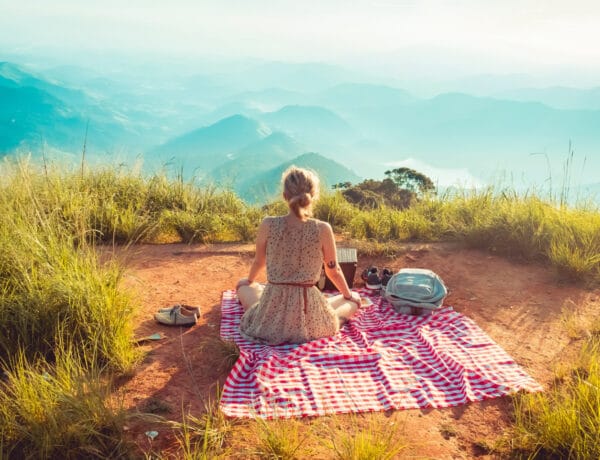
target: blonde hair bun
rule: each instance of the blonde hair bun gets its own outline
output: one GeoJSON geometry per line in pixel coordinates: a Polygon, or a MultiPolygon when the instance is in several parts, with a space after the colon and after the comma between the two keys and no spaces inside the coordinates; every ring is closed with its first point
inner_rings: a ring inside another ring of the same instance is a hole
{"type": "Polygon", "coordinates": [[[318,199],[319,189],[319,179],[316,173],[307,169],[290,166],[282,175],[282,183],[284,196],[288,202],[288,204],[292,210],[299,218],[304,219],[312,216],[312,203],[318,199]]]}
{"type": "Polygon", "coordinates": [[[312,198],[310,194],[308,193],[302,193],[300,194],[295,196],[290,199],[288,203],[293,204],[297,203],[300,208],[306,208],[310,206],[312,202],[312,198]]]}

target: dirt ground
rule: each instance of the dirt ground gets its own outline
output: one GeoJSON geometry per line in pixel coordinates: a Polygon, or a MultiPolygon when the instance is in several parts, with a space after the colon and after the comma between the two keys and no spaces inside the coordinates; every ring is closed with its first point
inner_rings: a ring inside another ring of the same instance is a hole
{"type": "MultiPolygon", "coordinates": [[[[115,249],[126,265],[125,286],[137,295],[140,309],[135,312],[136,334],[139,338],[158,332],[165,338],[141,345],[146,357],[135,374],[120,386],[126,407],[131,410],[160,412],[167,419],[181,422],[183,410],[200,416],[227,376],[199,345],[205,338],[219,334],[221,292],[234,287],[237,279],[246,276],[253,257],[253,246],[244,244],[190,245],[181,244],[140,245],[127,249],[115,249]],[[197,325],[189,328],[163,326],[154,322],[153,315],[158,308],[179,303],[201,306],[202,315],[197,325]]],[[[400,255],[391,259],[360,256],[354,286],[361,286],[360,272],[371,264],[396,270],[406,267],[429,268],[440,275],[450,291],[445,303],[471,318],[536,379],[545,386],[552,382],[554,367],[578,346],[568,333],[567,323],[578,317],[600,313],[600,290],[591,290],[571,284],[560,284],[552,269],[539,265],[523,264],[497,256],[448,244],[407,244],[400,255]]],[[[509,398],[497,399],[441,410],[415,410],[366,415],[379,418],[398,430],[408,446],[401,454],[402,458],[441,458],[445,459],[492,458],[496,455],[488,449],[502,441],[504,429],[510,425],[511,403],[509,398]]],[[[143,449],[177,457],[174,437],[167,429],[148,420],[127,426],[131,437],[143,449]],[[144,433],[149,430],[158,430],[159,434],[153,442],[144,433]]],[[[247,421],[236,424],[229,442],[233,458],[248,458],[254,455],[251,446],[256,435],[256,427],[247,421]]],[[[347,430],[356,429],[356,420],[340,417],[335,423],[347,424],[347,430]]],[[[327,458],[327,451],[316,445],[310,457],[327,458]]],[[[326,422],[318,419],[300,421],[308,429],[326,422]]]]}

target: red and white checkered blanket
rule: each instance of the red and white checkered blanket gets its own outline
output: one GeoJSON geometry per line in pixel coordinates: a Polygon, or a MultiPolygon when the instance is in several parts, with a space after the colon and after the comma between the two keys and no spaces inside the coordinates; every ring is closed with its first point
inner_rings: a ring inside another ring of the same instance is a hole
{"type": "MultiPolygon", "coordinates": [[[[288,344],[273,346],[258,344],[243,338],[238,329],[243,311],[233,291],[225,291],[222,300],[221,335],[223,339],[235,341],[240,349],[240,356],[225,383],[220,403],[222,411],[228,416],[269,418],[311,416],[327,414],[432,407],[437,409],[501,396],[521,390],[538,391],[542,388],[498,345],[471,320],[448,307],[443,307],[432,315],[424,317],[398,314],[379,296],[372,297],[373,305],[362,309],[334,336],[299,345],[288,344]]],[[[362,297],[369,296],[368,291],[359,291],[362,297]]]]}

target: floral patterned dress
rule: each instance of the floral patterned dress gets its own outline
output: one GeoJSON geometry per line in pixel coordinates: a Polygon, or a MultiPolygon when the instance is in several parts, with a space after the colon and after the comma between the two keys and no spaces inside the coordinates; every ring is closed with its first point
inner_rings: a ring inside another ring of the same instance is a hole
{"type": "Polygon", "coordinates": [[[322,270],[323,258],[319,234],[319,221],[311,219],[302,222],[300,226],[288,226],[286,217],[268,217],[268,233],[266,249],[266,262],[268,282],[259,301],[246,311],[241,320],[240,331],[247,338],[269,344],[292,343],[301,343],[336,334],[339,329],[339,321],[333,309],[315,285],[322,270]]]}

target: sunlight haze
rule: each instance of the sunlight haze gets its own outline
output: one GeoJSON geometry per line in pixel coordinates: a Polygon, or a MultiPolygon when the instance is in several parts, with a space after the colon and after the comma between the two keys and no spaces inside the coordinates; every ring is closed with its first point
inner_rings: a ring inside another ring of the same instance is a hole
{"type": "Polygon", "coordinates": [[[73,160],[84,144],[88,161],[127,163],[141,155],[148,170],[166,167],[185,172],[186,177],[230,183],[244,199],[264,200],[271,191],[261,185],[281,173],[276,169],[296,161],[319,170],[330,184],[380,177],[391,167],[415,168],[428,174],[438,186],[481,186],[507,179],[514,188],[556,190],[561,178],[568,185],[571,175],[577,179],[574,185],[600,191],[600,27],[600,2],[588,0],[503,0],[329,0],[300,2],[295,0],[151,1],[0,0],[0,157],[26,152],[39,156],[51,150],[73,160]]]}
{"type": "MultiPolygon", "coordinates": [[[[241,1],[201,2],[180,0],[168,2],[131,1],[126,5],[112,0],[99,3],[61,0],[52,2],[26,0],[21,2],[4,2],[0,19],[0,40],[5,45],[22,50],[45,48],[80,51],[90,50],[151,53],[155,55],[210,55],[228,57],[253,57],[291,61],[324,61],[368,66],[398,74],[409,72],[430,76],[443,71],[448,76],[460,76],[476,73],[567,72],[571,71],[600,73],[600,30],[597,26],[600,15],[600,4],[593,1],[482,1],[470,0],[424,1],[402,0],[297,2],[293,1],[241,1]]],[[[585,85],[585,75],[579,75],[581,83],[585,85]]]]}

